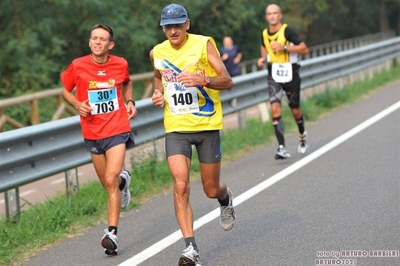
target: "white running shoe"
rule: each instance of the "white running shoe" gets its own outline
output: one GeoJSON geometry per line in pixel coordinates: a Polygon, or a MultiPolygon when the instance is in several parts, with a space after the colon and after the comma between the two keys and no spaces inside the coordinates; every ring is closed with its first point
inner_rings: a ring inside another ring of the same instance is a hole
{"type": "Polygon", "coordinates": [[[180,266],[202,266],[198,252],[195,250],[191,242],[183,251],[183,252],[179,259],[178,264],[180,266]]]}
{"type": "Polygon", "coordinates": [[[129,186],[131,178],[129,171],[125,170],[124,170],[120,173],[120,177],[126,180],[124,188],[120,191],[121,197],[121,207],[122,209],[126,208],[129,204],[131,199],[131,194],[129,190],[129,186]]]}
{"type": "Polygon", "coordinates": [[[221,206],[220,209],[221,213],[220,214],[220,223],[222,227],[225,231],[227,231],[231,230],[234,225],[235,219],[235,211],[233,207],[233,196],[231,191],[228,187],[227,189],[227,193],[229,196],[229,202],[228,206],[221,206]]]}
{"type": "Polygon", "coordinates": [[[299,140],[300,142],[298,148],[299,155],[300,154],[304,154],[308,151],[309,147],[307,139],[307,135],[308,135],[306,131],[304,131],[302,135],[301,133],[299,136],[300,140],[299,140]]]}
{"type": "Polygon", "coordinates": [[[101,240],[101,244],[102,246],[105,250],[105,254],[110,255],[117,255],[118,239],[113,230],[110,232],[109,233],[108,229],[106,229],[104,230],[105,234],[101,240]]]}
{"type": "Polygon", "coordinates": [[[288,153],[286,149],[283,145],[279,145],[279,146],[276,153],[275,154],[275,159],[287,159],[291,157],[289,153],[288,153]]]}

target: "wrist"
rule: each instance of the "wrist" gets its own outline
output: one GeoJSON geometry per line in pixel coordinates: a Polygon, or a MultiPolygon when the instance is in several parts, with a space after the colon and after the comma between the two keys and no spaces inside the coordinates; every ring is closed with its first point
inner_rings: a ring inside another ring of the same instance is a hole
{"type": "Polygon", "coordinates": [[[209,87],[210,83],[210,78],[205,76],[204,79],[204,85],[202,86],[209,87]]]}
{"type": "Polygon", "coordinates": [[[130,102],[134,105],[132,106],[135,106],[135,101],[131,99],[129,100],[127,100],[125,104],[128,105],[129,101],[130,102]]]}

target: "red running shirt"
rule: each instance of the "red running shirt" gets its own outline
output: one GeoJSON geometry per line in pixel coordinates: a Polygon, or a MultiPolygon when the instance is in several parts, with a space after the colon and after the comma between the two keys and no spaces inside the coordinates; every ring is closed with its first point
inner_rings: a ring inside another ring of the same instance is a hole
{"type": "Polygon", "coordinates": [[[110,55],[107,63],[99,65],[94,63],[91,59],[91,55],[87,55],[74,60],[69,66],[61,75],[61,80],[65,88],[71,93],[76,86],[76,98],[81,102],[90,99],[90,104],[92,108],[92,112],[86,117],[81,116],[80,118],[83,138],[91,140],[97,140],[106,138],[131,131],[126,107],[124,103],[122,92],[121,85],[130,81],[128,63],[124,58],[110,55]]]}

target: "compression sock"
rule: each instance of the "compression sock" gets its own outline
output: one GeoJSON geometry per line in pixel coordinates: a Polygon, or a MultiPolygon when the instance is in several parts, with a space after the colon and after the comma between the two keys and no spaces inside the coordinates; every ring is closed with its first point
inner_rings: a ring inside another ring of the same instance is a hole
{"type": "Polygon", "coordinates": [[[303,114],[300,118],[296,119],[295,118],[298,128],[300,134],[303,134],[305,130],[304,125],[304,119],[303,114]]]}
{"type": "Polygon", "coordinates": [[[284,125],[283,120],[281,116],[277,117],[274,117],[273,119],[273,123],[275,134],[277,138],[279,145],[281,145],[285,146],[284,135],[284,125]]]}
{"type": "Polygon", "coordinates": [[[227,193],[226,197],[223,199],[222,200],[218,199],[218,203],[219,202],[221,206],[228,206],[229,204],[229,194],[227,193]]]}
{"type": "Polygon", "coordinates": [[[185,241],[186,247],[190,245],[190,243],[191,243],[194,249],[198,252],[199,252],[199,250],[195,241],[195,237],[194,236],[192,237],[185,238],[185,241]]]}
{"type": "Polygon", "coordinates": [[[108,229],[109,232],[113,232],[111,231],[114,230],[114,234],[117,235],[117,227],[115,226],[109,226],[108,229]]]}

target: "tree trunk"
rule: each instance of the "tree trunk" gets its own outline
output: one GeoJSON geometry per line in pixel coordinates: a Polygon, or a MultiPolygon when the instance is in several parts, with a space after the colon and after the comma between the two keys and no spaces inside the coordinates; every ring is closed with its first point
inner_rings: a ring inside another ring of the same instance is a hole
{"type": "Polygon", "coordinates": [[[386,4],[386,1],[381,1],[380,8],[379,17],[380,31],[383,32],[390,30],[389,21],[386,4]]]}

